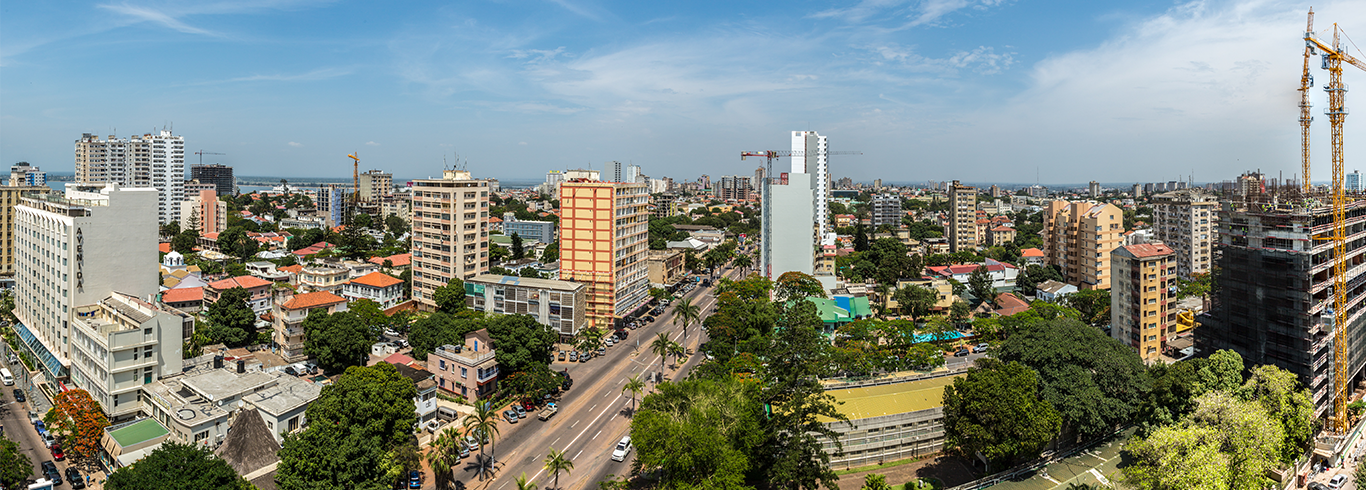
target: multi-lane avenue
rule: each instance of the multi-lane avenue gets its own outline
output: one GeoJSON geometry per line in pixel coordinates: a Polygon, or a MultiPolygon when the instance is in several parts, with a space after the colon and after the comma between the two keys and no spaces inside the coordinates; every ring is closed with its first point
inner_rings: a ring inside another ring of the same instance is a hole
{"type": "MultiPolygon", "coordinates": [[[[622,390],[627,379],[639,375],[644,379],[661,369],[661,358],[650,350],[649,345],[659,332],[666,332],[671,339],[685,345],[692,354],[681,366],[674,366],[674,357],[664,360],[664,379],[679,379],[703,357],[696,351],[706,335],[700,325],[694,324],[688,328],[685,342],[681,325],[674,325],[674,315],[670,304],[654,321],[629,332],[628,340],[606,349],[606,355],[581,364],[558,360],[550,366],[557,371],[568,371],[574,382],[574,386],[560,397],[558,413],[548,421],[540,421],[531,415],[511,425],[500,418],[500,432],[493,445],[497,469],[492,480],[479,481],[472,458],[466,458],[455,476],[470,487],[498,490],[516,489],[515,479],[523,474],[543,488],[553,484],[553,476],[543,470],[543,461],[552,448],[563,451],[574,464],[572,472],[559,475],[559,486],[566,489],[591,488],[609,475],[628,474],[634,450],[624,463],[610,460],[611,452],[621,438],[629,433],[631,394],[622,390]]],[[[714,287],[698,287],[684,296],[700,307],[700,316],[705,319],[715,305],[714,287]]],[[[741,271],[732,269],[724,273],[725,277],[736,278],[741,271]]],[[[646,394],[653,390],[654,384],[646,382],[646,394]]]]}

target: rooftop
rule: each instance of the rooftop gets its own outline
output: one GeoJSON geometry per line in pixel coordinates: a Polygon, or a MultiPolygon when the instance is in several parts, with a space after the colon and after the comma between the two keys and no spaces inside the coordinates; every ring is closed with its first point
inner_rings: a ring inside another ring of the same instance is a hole
{"type": "Polygon", "coordinates": [[[277,385],[244,396],[243,399],[264,412],[279,416],[312,402],[320,396],[322,386],[291,376],[279,376],[277,385]]]}
{"type": "Polygon", "coordinates": [[[329,292],[317,292],[296,294],[282,305],[280,309],[291,310],[309,309],[337,304],[346,302],[345,299],[329,292]]]}
{"type": "MultiPolygon", "coordinates": [[[[950,385],[958,375],[876,386],[826,391],[840,403],[835,408],[848,417],[851,421],[861,419],[924,410],[942,406],[944,387],[950,385]]],[[[819,417],[821,422],[830,422],[834,419],[819,417]]]]}
{"type": "Polygon", "coordinates": [[[489,274],[481,274],[470,279],[466,282],[502,285],[508,285],[521,287],[568,291],[573,291],[586,287],[581,283],[549,279],[528,278],[516,276],[509,276],[489,274]]]}
{"type": "Polygon", "coordinates": [[[1137,258],[1145,258],[1162,256],[1175,253],[1172,249],[1164,244],[1159,243],[1155,244],[1138,244],[1121,247],[1137,258]]]}
{"type": "Polygon", "coordinates": [[[389,260],[394,267],[398,267],[409,266],[411,262],[411,253],[405,253],[401,254],[397,254],[386,257],[373,257],[367,260],[371,263],[382,266],[385,260],[389,260]]]}
{"type": "Polygon", "coordinates": [[[388,275],[381,272],[373,272],[364,276],[353,279],[349,282],[379,288],[386,288],[392,286],[403,284],[403,281],[388,275]]]}
{"type": "Polygon", "coordinates": [[[271,286],[271,282],[261,278],[249,275],[244,275],[212,282],[208,284],[210,288],[221,291],[238,287],[248,289],[271,286]]]}
{"type": "Polygon", "coordinates": [[[179,303],[191,301],[202,301],[204,297],[204,292],[202,287],[172,289],[163,291],[161,301],[165,303],[179,303]]]}
{"type": "Polygon", "coordinates": [[[169,434],[169,430],[154,419],[146,418],[107,431],[111,436],[121,447],[128,447],[169,434]]]}
{"type": "Polygon", "coordinates": [[[203,396],[211,402],[230,398],[238,395],[251,392],[274,383],[278,377],[259,371],[251,371],[240,374],[226,369],[213,369],[201,374],[183,378],[179,381],[183,386],[203,396]]]}

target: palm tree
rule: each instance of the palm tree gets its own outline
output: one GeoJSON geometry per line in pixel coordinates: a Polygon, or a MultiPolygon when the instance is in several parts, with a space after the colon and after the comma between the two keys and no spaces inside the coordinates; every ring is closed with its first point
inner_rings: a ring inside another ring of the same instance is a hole
{"type": "Polygon", "coordinates": [[[496,411],[487,401],[482,403],[475,403],[475,412],[466,416],[462,421],[462,425],[469,433],[474,435],[476,439],[480,440],[480,470],[481,480],[485,472],[484,448],[489,447],[489,469],[491,473],[493,465],[491,460],[493,451],[492,446],[499,431],[496,416],[496,411]],[[483,438],[487,438],[487,443],[483,443],[483,438]]]}
{"type": "Polygon", "coordinates": [[[738,254],[734,260],[733,264],[734,266],[743,270],[750,268],[753,264],[753,260],[751,256],[747,254],[738,254]]]}
{"type": "Polygon", "coordinates": [[[645,388],[644,382],[641,379],[639,374],[628,379],[623,388],[623,392],[630,392],[632,397],[633,405],[633,411],[636,409],[637,405],[636,399],[645,388]]]}
{"type": "Polygon", "coordinates": [[[683,345],[676,342],[670,342],[669,350],[670,354],[675,357],[675,364],[677,365],[681,364],[681,360],[686,357],[687,352],[683,345]]]}
{"type": "Polygon", "coordinates": [[[666,332],[659,332],[650,345],[651,351],[661,357],[661,377],[663,373],[665,357],[670,353],[670,344],[673,343],[666,332]]]}
{"type": "Polygon", "coordinates": [[[516,485],[518,490],[537,490],[537,485],[533,482],[529,482],[525,472],[523,472],[522,475],[515,480],[516,485]]]}
{"type": "Polygon", "coordinates": [[[425,454],[424,458],[432,468],[439,486],[444,486],[442,483],[450,479],[453,468],[457,465],[460,458],[459,445],[460,436],[457,429],[453,426],[449,426],[431,443],[431,450],[425,454]]]}
{"type": "Polygon", "coordinates": [[[544,460],[545,470],[554,474],[554,485],[558,489],[558,477],[560,472],[569,473],[574,467],[573,462],[566,458],[564,451],[557,451],[552,447],[549,454],[544,460]]]}
{"type": "Polygon", "coordinates": [[[674,316],[673,320],[675,324],[682,323],[683,329],[683,342],[685,346],[687,342],[687,330],[689,326],[699,320],[700,312],[700,306],[692,304],[691,298],[685,298],[678,301],[673,308],[674,316]]]}

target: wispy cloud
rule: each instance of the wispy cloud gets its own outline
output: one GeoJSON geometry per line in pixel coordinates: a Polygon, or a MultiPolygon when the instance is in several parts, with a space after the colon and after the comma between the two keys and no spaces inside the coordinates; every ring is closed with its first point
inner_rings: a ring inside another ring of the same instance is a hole
{"type": "Polygon", "coordinates": [[[595,11],[596,10],[585,6],[570,2],[569,0],[548,0],[551,2],[575,14],[585,18],[599,22],[604,20],[603,15],[595,11]]]}
{"type": "Polygon", "coordinates": [[[317,81],[335,78],[351,74],[355,71],[350,68],[323,68],[304,73],[294,74],[259,74],[226,79],[191,83],[186,85],[194,86],[252,82],[284,82],[317,81]]]}
{"type": "Polygon", "coordinates": [[[203,35],[219,37],[223,35],[204,29],[191,26],[173,16],[168,12],[143,6],[136,6],[125,3],[123,4],[111,4],[99,5],[99,7],[130,18],[134,23],[143,22],[150,22],[182,33],[203,35]]]}
{"type": "Polygon", "coordinates": [[[288,145],[292,147],[300,147],[304,146],[300,143],[292,141],[288,142],[288,145]]]}
{"type": "Polygon", "coordinates": [[[850,7],[828,9],[811,14],[808,17],[819,19],[836,19],[851,23],[880,23],[894,20],[898,30],[924,25],[934,25],[950,14],[967,8],[982,10],[1001,5],[1007,0],[862,0],[850,7]]]}
{"type": "Polygon", "coordinates": [[[208,29],[191,25],[183,19],[187,17],[199,15],[246,14],[274,11],[292,10],[332,3],[333,0],[245,0],[241,1],[206,2],[198,3],[128,2],[99,4],[97,7],[122,16],[122,25],[149,23],[182,33],[226,38],[226,34],[208,29]]]}
{"type": "Polygon", "coordinates": [[[365,143],[368,146],[380,146],[380,144],[374,141],[369,141],[365,143]]]}

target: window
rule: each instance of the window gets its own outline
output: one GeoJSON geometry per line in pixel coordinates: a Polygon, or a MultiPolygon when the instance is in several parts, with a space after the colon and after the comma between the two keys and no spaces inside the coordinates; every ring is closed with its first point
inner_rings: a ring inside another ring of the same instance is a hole
{"type": "Polygon", "coordinates": [[[461,376],[462,378],[466,378],[467,376],[467,368],[462,367],[460,370],[461,372],[461,376]]]}
{"type": "Polygon", "coordinates": [[[439,360],[439,368],[444,371],[446,368],[446,364],[444,360],[439,360]]]}
{"type": "Polygon", "coordinates": [[[206,430],[201,432],[194,435],[194,443],[198,443],[203,440],[207,440],[209,436],[209,432],[206,430]]]}

